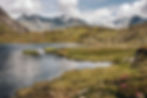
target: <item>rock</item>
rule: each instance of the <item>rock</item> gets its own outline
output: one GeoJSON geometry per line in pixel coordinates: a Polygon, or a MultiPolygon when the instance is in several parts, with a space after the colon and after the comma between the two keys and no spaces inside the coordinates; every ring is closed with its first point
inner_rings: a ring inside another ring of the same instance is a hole
{"type": "Polygon", "coordinates": [[[133,66],[138,67],[136,68],[140,67],[138,68],[142,67],[145,68],[146,65],[147,67],[147,47],[142,47],[138,49],[136,53],[135,60],[134,58],[133,66]]]}

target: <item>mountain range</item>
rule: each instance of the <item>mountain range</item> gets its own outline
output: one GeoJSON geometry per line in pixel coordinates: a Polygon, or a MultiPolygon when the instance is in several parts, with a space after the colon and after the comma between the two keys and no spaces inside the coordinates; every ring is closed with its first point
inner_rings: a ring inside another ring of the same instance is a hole
{"type": "MultiPolygon", "coordinates": [[[[30,30],[33,31],[41,32],[42,31],[46,31],[59,28],[71,27],[74,26],[89,25],[87,22],[81,19],[77,18],[65,18],[67,17],[63,15],[54,17],[53,18],[45,17],[37,15],[24,15],[20,16],[17,20],[19,22],[30,30]]],[[[146,22],[147,22],[147,19],[143,18],[140,16],[134,16],[130,18],[125,18],[125,17],[123,18],[114,20],[113,24],[117,27],[129,27],[133,25],[140,24],[146,22]]]]}
{"type": "Polygon", "coordinates": [[[63,15],[52,18],[45,17],[37,15],[29,15],[31,16],[25,15],[23,15],[16,20],[19,22],[30,30],[33,31],[40,32],[45,31],[62,28],[76,26],[86,25],[86,21],[85,23],[83,20],[76,18],[67,18],[63,15]]]}
{"type": "MultiPolygon", "coordinates": [[[[62,15],[54,17],[46,17],[38,15],[22,15],[18,18],[15,20],[10,17],[1,7],[0,10],[0,26],[1,32],[4,31],[11,32],[11,31],[23,33],[21,32],[30,32],[28,31],[35,32],[42,32],[51,30],[56,29],[68,27],[79,26],[90,26],[87,22],[83,20],[78,18],[68,17],[68,18],[64,15],[62,15]]],[[[126,18],[116,19],[114,22],[115,26],[116,24],[118,28],[120,26],[126,27],[129,27],[133,25],[140,24],[147,22],[147,19],[136,15],[130,18],[126,18]]]]}
{"type": "Polygon", "coordinates": [[[139,16],[133,16],[131,19],[129,24],[130,26],[133,25],[141,24],[147,22],[147,18],[143,18],[139,16]]]}

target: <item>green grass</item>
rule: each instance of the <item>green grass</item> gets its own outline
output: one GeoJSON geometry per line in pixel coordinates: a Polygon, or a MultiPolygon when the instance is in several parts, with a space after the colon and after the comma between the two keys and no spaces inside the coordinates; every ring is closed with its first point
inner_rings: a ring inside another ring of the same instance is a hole
{"type": "Polygon", "coordinates": [[[88,48],[72,48],[62,49],[54,51],[54,53],[58,54],[71,59],[81,60],[90,61],[88,60],[93,61],[111,61],[117,63],[125,62],[126,60],[126,62],[130,60],[130,59],[134,57],[135,49],[129,48],[125,49],[127,48],[122,49],[124,48],[101,48],[93,47],[95,48],[90,48],[86,47],[88,48]]]}
{"type": "Polygon", "coordinates": [[[55,48],[49,47],[44,49],[46,54],[53,53],[57,53],[55,52],[59,49],[55,48]]]}
{"type": "Polygon", "coordinates": [[[106,68],[87,69],[83,70],[75,70],[68,72],[67,72],[63,75],[61,77],[57,78],[50,82],[46,81],[40,83],[36,83],[36,84],[29,88],[25,88],[18,91],[14,97],[15,98],[49,98],[98,98],[146,98],[147,94],[147,80],[146,75],[147,77],[147,72],[142,73],[140,69],[137,69],[125,64],[120,64],[122,65],[114,65],[110,67],[106,68]]]}
{"type": "Polygon", "coordinates": [[[0,26],[0,43],[33,43],[52,42],[69,42],[86,44],[91,45],[97,45],[97,46],[101,45],[105,46],[120,45],[126,45],[134,47],[137,47],[146,43],[146,39],[147,33],[146,24],[145,24],[140,26],[140,25],[133,28],[124,29],[116,30],[107,28],[91,27],[73,27],[60,30],[57,30],[40,33],[24,33],[22,34],[13,32],[12,30],[9,30],[9,28],[3,27],[0,26]],[[134,44],[135,42],[135,46],[134,44]]]}
{"type": "Polygon", "coordinates": [[[25,50],[22,52],[26,55],[35,56],[39,56],[40,55],[38,51],[34,50],[25,50]]]}
{"type": "Polygon", "coordinates": [[[111,36],[116,35],[112,33],[117,31],[109,29],[107,29],[103,28],[105,29],[103,29],[95,27],[72,27],[74,28],[70,28],[61,30],[57,30],[41,33],[43,34],[39,33],[32,33],[34,32],[30,33],[22,34],[11,32],[10,32],[11,30],[6,29],[6,31],[2,29],[0,29],[1,32],[3,32],[3,35],[0,36],[0,42],[6,43],[11,42],[28,43],[28,42],[32,43],[37,42],[35,43],[50,42],[69,42],[84,43],[88,43],[85,41],[91,42],[89,43],[93,43],[93,40],[92,42],[91,38],[95,39],[96,42],[100,41],[100,43],[102,38],[104,41],[104,37],[105,39],[110,38],[112,38],[107,36],[113,35],[111,36]],[[7,38],[8,40],[5,39],[7,38]]]}
{"type": "MultiPolygon", "coordinates": [[[[35,84],[34,86],[30,88],[26,88],[18,91],[15,98],[41,98],[45,97],[56,98],[81,98],[83,95],[83,98],[120,98],[118,97],[117,97],[117,93],[119,93],[119,86],[116,82],[120,80],[124,77],[130,77],[133,75],[137,75],[137,71],[130,68],[130,67],[112,66],[114,67],[95,69],[79,70],[71,71],[73,72],[68,72],[61,77],[54,80],[55,81],[49,82],[44,82],[35,84]],[[51,96],[53,97],[50,97],[51,96]]],[[[125,96],[124,98],[126,98],[125,96]]]]}

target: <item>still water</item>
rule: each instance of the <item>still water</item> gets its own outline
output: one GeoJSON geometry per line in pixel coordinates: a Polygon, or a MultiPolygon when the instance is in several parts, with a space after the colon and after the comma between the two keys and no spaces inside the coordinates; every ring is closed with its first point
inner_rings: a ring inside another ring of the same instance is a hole
{"type": "Polygon", "coordinates": [[[58,55],[50,54],[45,54],[44,52],[44,48],[48,47],[61,48],[70,48],[78,46],[74,44],[32,44],[34,45],[28,44],[1,44],[0,47],[0,98],[8,98],[13,95],[15,91],[21,88],[32,85],[34,83],[41,81],[50,80],[55,78],[61,75],[65,72],[70,70],[79,69],[90,68],[103,67],[107,67],[111,65],[111,63],[109,62],[96,62],[82,61],[78,61],[70,60],[66,58],[57,56],[58,55]],[[26,55],[22,52],[27,49],[33,49],[37,50],[40,54],[40,56],[34,57],[36,56],[32,56],[26,55]]]}

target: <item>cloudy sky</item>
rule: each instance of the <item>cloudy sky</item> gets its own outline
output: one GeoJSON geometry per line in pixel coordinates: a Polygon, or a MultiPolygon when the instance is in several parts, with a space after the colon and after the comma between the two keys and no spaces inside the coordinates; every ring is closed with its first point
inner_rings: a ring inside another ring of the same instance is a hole
{"type": "Polygon", "coordinates": [[[11,16],[15,18],[16,17],[22,14],[27,14],[29,15],[34,14],[38,14],[47,16],[51,16],[63,14],[69,17],[78,17],[86,20],[87,22],[95,24],[102,24],[102,25],[107,23],[107,25],[111,26],[114,24],[111,22],[117,19],[125,18],[127,19],[132,16],[137,15],[144,17],[147,17],[147,0],[0,0],[0,6],[4,8],[11,16]]]}

